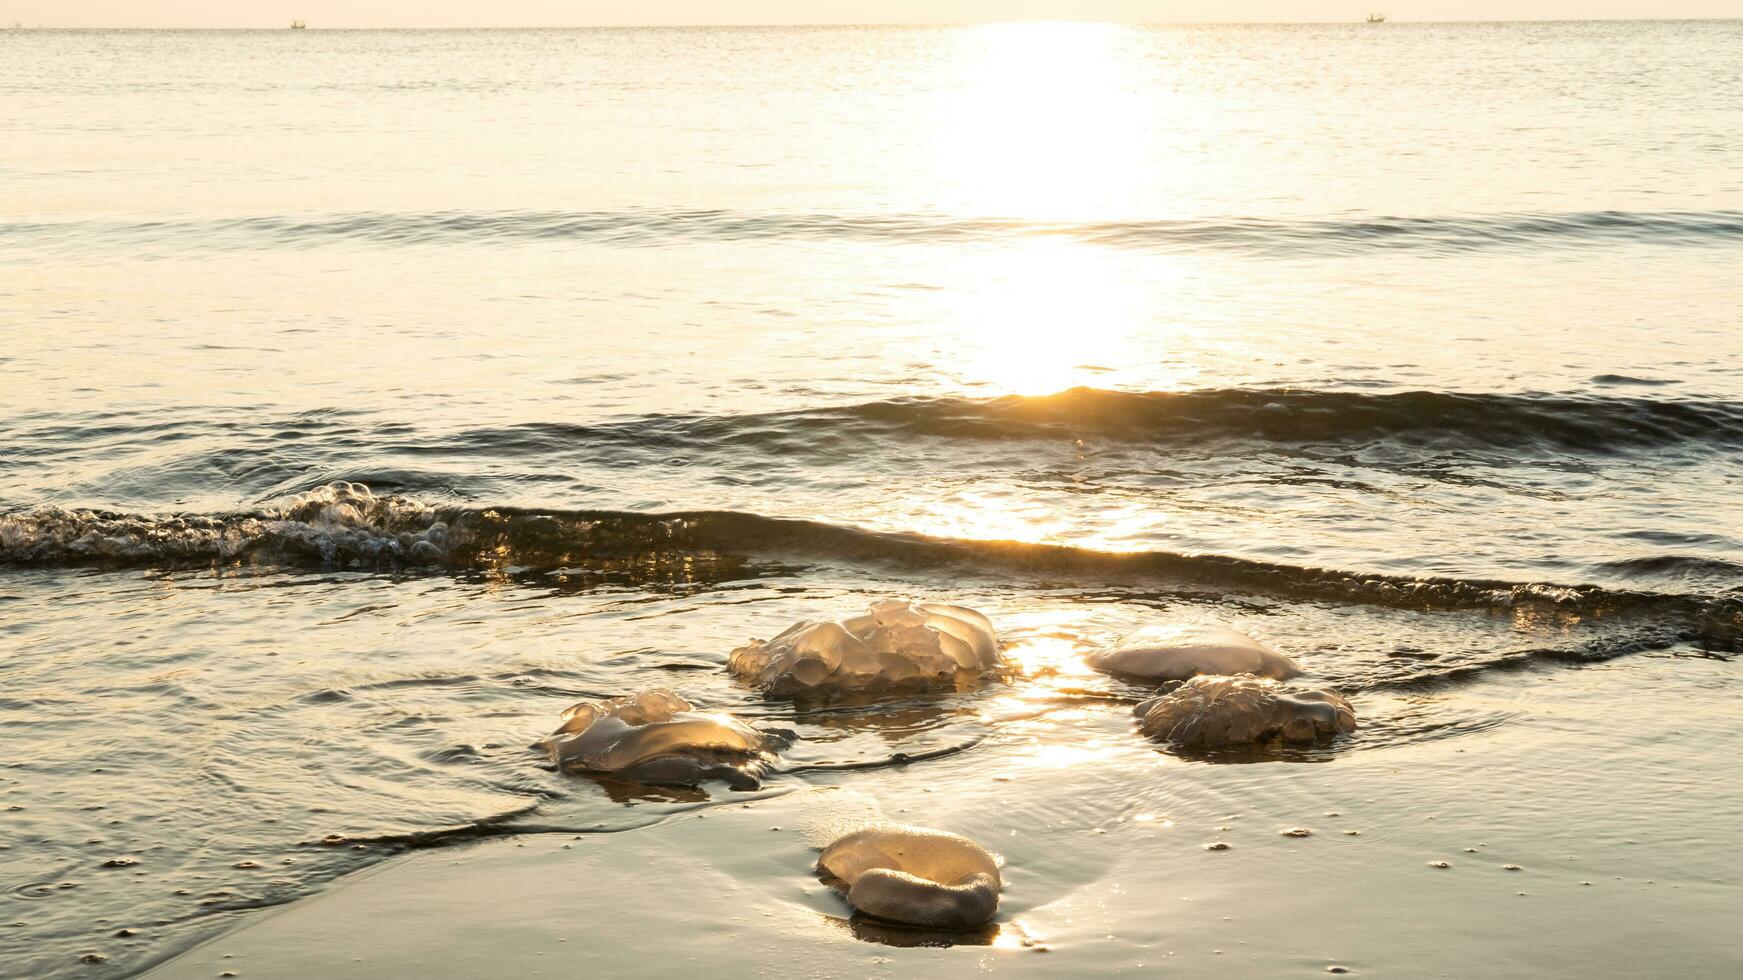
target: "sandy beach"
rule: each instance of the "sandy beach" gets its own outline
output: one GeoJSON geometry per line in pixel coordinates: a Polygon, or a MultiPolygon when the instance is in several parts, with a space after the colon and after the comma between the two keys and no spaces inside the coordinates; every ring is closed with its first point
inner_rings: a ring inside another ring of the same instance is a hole
{"type": "Polygon", "coordinates": [[[1728,976],[1743,968],[1743,948],[1727,940],[1743,858],[1725,844],[1743,816],[1733,704],[1743,686],[1735,665],[1681,651],[1663,654],[1662,687],[1649,703],[1618,696],[1632,675],[1613,666],[1523,673],[1483,684],[1418,696],[1443,711],[1513,709],[1530,722],[1448,740],[1396,746],[1327,764],[1184,765],[1137,744],[1116,748],[1125,720],[1110,712],[1103,741],[1076,759],[1059,747],[1014,747],[982,759],[981,776],[931,786],[926,765],[864,774],[842,787],[774,787],[746,802],[728,794],[635,831],[601,834],[540,833],[418,852],[232,931],[150,972],[152,978],[279,977],[670,975],[675,968],[728,977],[912,976],[916,971],[1067,977],[1093,973],[1255,976],[1357,975],[1531,977],[1575,971],[1589,977],[1728,976]],[[969,938],[894,929],[853,919],[838,897],[808,872],[816,859],[807,829],[848,823],[869,812],[965,831],[1006,856],[1007,900],[995,926],[969,938]]]}
{"type": "Polygon", "coordinates": [[[1743,736],[1736,708],[1743,686],[1743,102],[1743,23],[1718,0],[1425,0],[1384,12],[1297,2],[772,0],[299,1],[298,10],[211,0],[10,0],[0,26],[0,941],[0,980],[235,977],[1152,976],[1743,977],[1743,736]]]}

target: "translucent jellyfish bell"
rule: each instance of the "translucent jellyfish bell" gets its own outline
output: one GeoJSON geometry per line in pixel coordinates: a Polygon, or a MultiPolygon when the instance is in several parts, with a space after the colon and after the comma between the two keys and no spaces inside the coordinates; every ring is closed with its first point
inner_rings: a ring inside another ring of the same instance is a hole
{"type": "Polygon", "coordinates": [[[1250,674],[1234,676],[1196,676],[1159,696],[1140,703],[1133,709],[1143,735],[1184,748],[1209,748],[1263,742],[1276,738],[1291,742],[1306,742],[1356,730],[1356,717],[1348,701],[1335,693],[1286,685],[1250,674]]]}
{"type": "Polygon", "coordinates": [[[988,619],[974,609],[942,603],[896,600],[874,601],[866,613],[835,621],[800,621],[768,641],[754,641],[731,652],[727,669],[774,696],[793,697],[814,693],[926,688],[966,688],[1002,667],[996,633],[988,619]]]}
{"type": "Polygon", "coordinates": [[[1141,629],[1120,638],[1113,647],[1090,654],[1085,663],[1097,670],[1155,681],[1182,681],[1197,675],[1222,675],[1247,674],[1284,680],[1300,675],[1301,669],[1291,658],[1239,631],[1216,625],[1192,624],[1174,624],[1141,629]]]}
{"type": "Polygon", "coordinates": [[[998,858],[973,841],[959,835],[913,826],[881,825],[859,830],[837,839],[824,850],[818,868],[841,883],[849,903],[860,912],[881,919],[934,929],[969,930],[989,922],[997,911],[1002,884],[998,858]]]}
{"type": "Polygon", "coordinates": [[[581,702],[564,711],[563,724],[550,736],[537,744],[562,771],[608,774],[622,780],[653,785],[695,786],[710,779],[722,779],[736,789],[756,789],[775,760],[775,754],[792,738],[789,732],[759,732],[727,714],[696,711],[683,697],[666,690],[653,690],[632,696],[581,702]]]}

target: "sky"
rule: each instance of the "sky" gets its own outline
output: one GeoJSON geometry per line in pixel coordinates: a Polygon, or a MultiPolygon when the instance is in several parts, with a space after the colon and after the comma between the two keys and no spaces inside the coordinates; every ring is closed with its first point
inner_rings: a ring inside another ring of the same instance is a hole
{"type": "Polygon", "coordinates": [[[1391,20],[1502,20],[1628,18],[1743,17],[1743,0],[0,0],[0,25],[83,27],[284,27],[294,18],[306,19],[311,27],[446,27],[630,25],[940,23],[1061,19],[1155,22],[1298,21],[1354,21],[1373,8],[1384,11],[1391,20]]]}

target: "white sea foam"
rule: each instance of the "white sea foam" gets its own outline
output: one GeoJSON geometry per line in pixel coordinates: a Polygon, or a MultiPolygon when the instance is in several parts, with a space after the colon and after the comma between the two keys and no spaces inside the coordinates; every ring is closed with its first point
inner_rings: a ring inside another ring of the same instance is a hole
{"type": "Polygon", "coordinates": [[[397,495],[376,495],[360,483],[336,482],[309,491],[252,514],[148,516],[49,506],[0,516],[0,557],[21,562],[115,561],[124,562],[228,561],[252,557],[269,559],[285,556],[340,562],[356,560],[422,564],[440,563],[447,557],[449,530],[429,505],[397,495]]]}

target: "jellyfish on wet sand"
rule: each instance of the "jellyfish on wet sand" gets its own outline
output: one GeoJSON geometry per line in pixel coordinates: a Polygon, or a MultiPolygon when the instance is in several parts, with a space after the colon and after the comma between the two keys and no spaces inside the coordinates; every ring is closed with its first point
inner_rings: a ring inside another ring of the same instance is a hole
{"type": "Polygon", "coordinates": [[[1182,681],[1197,675],[1227,675],[1246,674],[1283,680],[1299,675],[1302,670],[1291,658],[1243,633],[1223,626],[1200,624],[1173,624],[1140,629],[1121,637],[1113,647],[1090,654],[1085,659],[1088,665],[1097,670],[1155,681],[1182,681]]]}
{"type": "Polygon", "coordinates": [[[1270,679],[1245,674],[1233,676],[1198,676],[1181,683],[1165,693],[1138,704],[1134,709],[1143,735],[1184,748],[1209,748],[1267,741],[1274,738],[1290,742],[1307,742],[1357,729],[1354,711],[1346,700],[1333,692],[1282,684],[1270,679]]]}
{"type": "Polygon", "coordinates": [[[814,694],[927,689],[965,689],[1002,667],[996,633],[987,617],[974,610],[951,604],[896,599],[873,602],[866,613],[834,621],[800,621],[768,641],[758,640],[731,651],[728,671],[776,697],[801,697],[814,694]]]}
{"type": "Polygon", "coordinates": [[[884,920],[933,929],[956,930],[973,929],[989,922],[997,910],[1002,884],[998,858],[978,844],[960,835],[919,827],[896,825],[875,825],[842,836],[826,847],[817,866],[840,883],[850,904],[861,913],[884,920]]]}
{"type": "Polygon", "coordinates": [[[712,779],[722,779],[736,789],[756,789],[775,760],[775,753],[791,740],[791,732],[761,732],[726,714],[697,711],[686,699],[668,690],[654,690],[631,696],[576,703],[564,712],[562,726],[538,744],[561,771],[611,775],[625,781],[654,785],[694,786],[712,779]]]}

